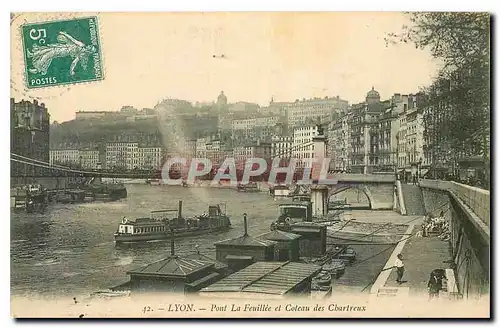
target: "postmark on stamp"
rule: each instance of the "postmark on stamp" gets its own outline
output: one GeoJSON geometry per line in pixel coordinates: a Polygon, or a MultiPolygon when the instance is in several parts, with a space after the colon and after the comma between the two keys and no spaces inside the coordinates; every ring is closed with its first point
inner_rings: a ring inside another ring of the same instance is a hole
{"type": "Polygon", "coordinates": [[[56,21],[26,24],[21,27],[23,43],[26,83],[28,88],[37,88],[103,80],[102,60],[97,17],[87,17],[56,21]]]}

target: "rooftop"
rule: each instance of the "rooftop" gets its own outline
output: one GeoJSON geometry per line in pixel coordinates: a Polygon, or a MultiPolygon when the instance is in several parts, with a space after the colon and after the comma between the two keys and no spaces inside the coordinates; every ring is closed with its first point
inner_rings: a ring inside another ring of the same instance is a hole
{"type": "Polygon", "coordinates": [[[258,236],[259,237],[267,240],[278,241],[289,241],[299,239],[301,236],[297,234],[287,232],[278,230],[275,230],[268,232],[258,236]]]}
{"type": "Polygon", "coordinates": [[[186,277],[191,274],[214,265],[214,261],[203,260],[197,259],[183,258],[176,256],[173,256],[157,261],[142,267],[127,272],[127,274],[132,275],[152,276],[167,277],[186,277]]]}
{"type": "Polygon", "coordinates": [[[247,235],[244,235],[233,239],[229,239],[221,241],[214,243],[214,245],[229,245],[234,246],[238,245],[245,246],[262,246],[266,247],[269,246],[274,245],[277,243],[276,242],[268,240],[263,240],[252,237],[247,235]]]}
{"type": "Polygon", "coordinates": [[[257,262],[201,290],[200,293],[207,293],[206,296],[210,296],[209,292],[219,292],[256,293],[280,295],[284,295],[304,280],[310,278],[321,271],[321,266],[294,262],[257,262]]]}
{"type": "Polygon", "coordinates": [[[196,260],[204,262],[210,262],[214,263],[216,271],[217,270],[227,268],[227,265],[221,262],[217,261],[213,259],[208,256],[198,253],[194,253],[192,254],[186,255],[186,259],[196,260]]]}

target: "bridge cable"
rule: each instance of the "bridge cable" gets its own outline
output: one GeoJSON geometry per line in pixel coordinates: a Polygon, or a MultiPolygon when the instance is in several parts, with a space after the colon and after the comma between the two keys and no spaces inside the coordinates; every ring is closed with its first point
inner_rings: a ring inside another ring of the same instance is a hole
{"type": "Polygon", "coordinates": [[[62,168],[66,169],[70,169],[69,167],[61,166],[62,165],[51,164],[47,162],[42,161],[27,157],[23,156],[13,153],[11,153],[11,156],[17,157],[22,159],[29,160],[33,162],[49,165],[49,166],[62,168]]]}

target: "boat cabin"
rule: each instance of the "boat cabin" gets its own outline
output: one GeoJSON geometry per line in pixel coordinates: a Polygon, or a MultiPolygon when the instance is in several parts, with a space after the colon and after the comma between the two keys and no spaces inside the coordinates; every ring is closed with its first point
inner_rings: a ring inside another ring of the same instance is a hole
{"type": "Polygon", "coordinates": [[[208,216],[211,217],[218,217],[226,214],[222,212],[220,205],[211,205],[210,207],[209,205],[208,216]]]}
{"type": "Polygon", "coordinates": [[[134,226],[135,222],[134,221],[130,221],[125,217],[124,217],[121,222],[121,223],[118,228],[118,232],[121,233],[128,233],[132,234],[134,231],[134,226]]]}
{"type": "Polygon", "coordinates": [[[295,195],[297,196],[293,196],[292,201],[295,202],[311,202],[311,196],[309,195],[295,195]]]}
{"type": "Polygon", "coordinates": [[[278,185],[269,189],[271,195],[272,195],[275,197],[289,197],[291,193],[291,188],[287,185],[278,185]]]}
{"type": "Polygon", "coordinates": [[[280,204],[279,208],[280,212],[280,219],[287,220],[291,221],[290,224],[296,222],[312,222],[312,204],[309,202],[300,202],[296,201],[291,203],[280,204]]]}
{"type": "Polygon", "coordinates": [[[273,230],[258,236],[260,239],[274,241],[277,243],[274,250],[275,252],[274,260],[282,262],[283,261],[299,261],[299,243],[300,235],[278,230],[273,230]]]}
{"type": "Polygon", "coordinates": [[[276,241],[266,240],[251,237],[248,234],[247,215],[244,213],[244,234],[240,237],[228,239],[214,243],[216,250],[216,259],[221,262],[226,263],[231,271],[235,272],[240,270],[257,261],[272,261],[274,257],[276,241]]]}

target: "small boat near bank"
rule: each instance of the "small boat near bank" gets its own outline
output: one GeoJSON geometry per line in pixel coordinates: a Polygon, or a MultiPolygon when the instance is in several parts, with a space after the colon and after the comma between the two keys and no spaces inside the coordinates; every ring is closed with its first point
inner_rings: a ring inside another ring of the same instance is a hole
{"type": "Polygon", "coordinates": [[[255,182],[250,182],[247,184],[239,184],[237,187],[237,191],[240,192],[259,192],[261,191],[257,183],[255,182]]]}
{"type": "Polygon", "coordinates": [[[96,298],[104,298],[106,299],[120,297],[125,297],[130,296],[130,291],[115,291],[110,289],[108,290],[97,291],[90,294],[91,297],[96,298]]]}
{"type": "Polygon", "coordinates": [[[296,188],[288,185],[277,185],[269,188],[269,191],[270,195],[276,199],[291,197],[296,188]]]}
{"type": "Polygon", "coordinates": [[[220,205],[209,206],[209,213],[189,218],[182,217],[182,201],[179,201],[179,210],[162,210],[152,211],[150,217],[140,218],[133,220],[129,220],[124,217],[119,225],[114,237],[116,243],[127,243],[166,240],[174,238],[192,236],[219,232],[228,231],[231,227],[230,218],[221,209],[220,205]]]}
{"type": "Polygon", "coordinates": [[[337,279],[342,276],[345,272],[346,266],[345,261],[341,259],[331,259],[330,261],[323,265],[323,270],[329,272],[336,279],[337,279]]]}
{"type": "Polygon", "coordinates": [[[332,281],[332,277],[331,273],[325,270],[322,270],[322,271],[312,279],[312,285],[315,287],[323,286],[327,286],[331,285],[332,281]]]}
{"type": "Polygon", "coordinates": [[[39,184],[30,184],[22,186],[18,186],[14,188],[11,188],[11,209],[16,212],[23,211],[27,213],[40,212],[44,212],[48,205],[49,199],[49,194],[46,188],[44,188],[39,184]]]}
{"type": "Polygon", "coordinates": [[[348,264],[352,264],[356,259],[357,254],[355,250],[351,247],[349,246],[345,247],[337,246],[335,248],[336,253],[333,257],[333,259],[341,260],[345,262],[344,263],[348,264]]]}

